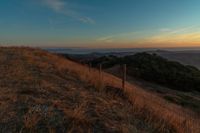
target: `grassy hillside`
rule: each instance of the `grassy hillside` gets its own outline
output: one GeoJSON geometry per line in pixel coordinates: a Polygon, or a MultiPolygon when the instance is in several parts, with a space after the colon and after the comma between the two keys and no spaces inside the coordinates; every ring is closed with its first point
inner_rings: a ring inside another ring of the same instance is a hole
{"type": "Polygon", "coordinates": [[[112,133],[120,132],[124,133],[141,132],[168,132],[191,133],[197,133],[200,131],[199,126],[199,116],[196,116],[189,111],[170,103],[135,86],[127,83],[126,89],[124,90],[120,89],[121,85],[121,80],[114,76],[103,72],[101,81],[98,71],[94,69],[90,70],[86,67],[63,58],[38,49],[24,48],[5,48],[1,47],[0,50],[0,106],[0,132],[54,132],[94,132],[101,133],[105,132],[112,133]]]}

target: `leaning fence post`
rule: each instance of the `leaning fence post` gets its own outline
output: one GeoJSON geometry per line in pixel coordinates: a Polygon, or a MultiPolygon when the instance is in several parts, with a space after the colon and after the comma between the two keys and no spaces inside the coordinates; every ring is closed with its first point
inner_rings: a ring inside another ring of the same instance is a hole
{"type": "Polygon", "coordinates": [[[99,75],[101,79],[102,73],[102,64],[100,64],[99,67],[99,75]]]}
{"type": "Polygon", "coordinates": [[[99,83],[101,89],[103,81],[102,72],[102,64],[99,64],[99,79],[100,83],[99,81],[100,85],[99,83]]]}
{"type": "Polygon", "coordinates": [[[126,70],[127,72],[126,68],[126,64],[124,64],[123,67],[123,73],[122,84],[122,88],[125,89],[126,77],[126,70]]]}
{"type": "Polygon", "coordinates": [[[92,67],[91,63],[89,63],[89,72],[91,72],[91,67],[92,67]]]}

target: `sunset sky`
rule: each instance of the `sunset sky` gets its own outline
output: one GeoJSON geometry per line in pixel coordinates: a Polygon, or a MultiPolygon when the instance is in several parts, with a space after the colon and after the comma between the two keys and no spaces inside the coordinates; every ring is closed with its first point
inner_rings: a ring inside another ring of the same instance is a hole
{"type": "Polygon", "coordinates": [[[0,45],[34,46],[49,47],[84,47],[105,48],[154,47],[187,47],[200,46],[200,0],[0,0],[0,45]]]}

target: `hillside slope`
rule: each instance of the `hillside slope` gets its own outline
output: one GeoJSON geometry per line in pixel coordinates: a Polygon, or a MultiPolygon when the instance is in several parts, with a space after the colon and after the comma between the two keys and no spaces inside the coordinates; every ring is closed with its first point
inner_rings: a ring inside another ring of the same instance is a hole
{"type": "MultiPolygon", "coordinates": [[[[17,132],[85,132],[108,132],[112,133],[117,132],[135,132],[133,131],[153,132],[154,129],[143,120],[134,116],[131,106],[127,97],[123,92],[116,88],[106,86],[104,90],[99,90],[91,84],[87,84],[78,78],[76,74],[60,67],[58,62],[59,58],[46,52],[34,49],[25,48],[21,49],[17,48],[0,48],[0,68],[1,72],[0,77],[0,133],[17,132]]],[[[79,67],[74,65],[69,67],[79,67]]],[[[66,61],[61,59],[60,61],[66,61]]]]}
{"type": "Polygon", "coordinates": [[[103,80],[101,81],[98,73],[95,69],[90,70],[86,67],[49,53],[38,49],[24,48],[12,48],[0,48],[0,118],[0,132],[74,132],[95,132],[100,133],[105,132],[112,133],[120,132],[124,133],[141,132],[173,132],[186,133],[199,132],[199,117],[194,115],[190,112],[178,106],[169,103],[137,87],[127,83],[126,90],[120,90],[121,83],[120,79],[104,72],[102,75],[103,80]]]}

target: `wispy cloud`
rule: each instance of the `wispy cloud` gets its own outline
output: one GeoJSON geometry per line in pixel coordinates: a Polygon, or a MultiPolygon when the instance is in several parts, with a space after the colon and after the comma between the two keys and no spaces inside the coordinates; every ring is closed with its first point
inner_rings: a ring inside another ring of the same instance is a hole
{"type": "Polygon", "coordinates": [[[114,41],[114,36],[109,36],[105,37],[102,37],[97,39],[97,41],[101,42],[110,43],[114,41]]]}
{"type": "Polygon", "coordinates": [[[101,37],[96,39],[96,41],[100,42],[109,43],[123,41],[129,41],[133,39],[139,35],[141,33],[139,32],[124,32],[126,33],[122,33],[110,34],[111,35],[101,37]]]}
{"type": "Polygon", "coordinates": [[[80,14],[80,13],[75,10],[70,8],[69,5],[71,5],[67,2],[65,2],[61,0],[43,0],[44,4],[55,12],[60,13],[58,14],[62,14],[68,17],[70,17],[84,23],[94,24],[96,22],[93,19],[87,16],[84,16],[80,14]]]}
{"type": "Polygon", "coordinates": [[[181,44],[181,45],[188,44],[193,44],[197,43],[200,44],[200,26],[187,26],[189,27],[185,27],[174,29],[166,28],[160,29],[160,32],[152,36],[150,36],[141,40],[138,40],[138,42],[144,43],[149,44],[147,43],[154,44],[174,44],[172,45],[181,44]]]}
{"type": "Polygon", "coordinates": [[[196,25],[197,26],[188,26],[177,28],[163,28],[158,30],[152,31],[149,32],[148,30],[144,31],[140,31],[130,32],[125,33],[111,34],[107,36],[97,38],[96,41],[102,43],[102,44],[107,43],[107,45],[112,44],[117,44],[117,43],[121,45],[124,44],[126,44],[130,46],[147,47],[165,47],[192,46],[199,46],[200,42],[200,26],[196,25]]]}
{"type": "Polygon", "coordinates": [[[58,0],[44,0],[45,4],[52,9],[57,12],[59,12],[63,10],[65,6],[65,2],[58,0]]]}
{"type": "Polygon", "coordinates": [[[193,26],[188,26],[180,28],[173,29],[171,28],[163,28],[159,29],[160,32],[168,34],[177,34],[185,32],[188,32],[196,30],[199,26],[195,25],[191,25],[193,26]]]}

